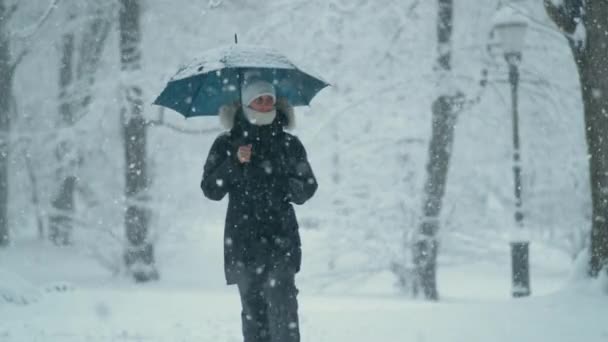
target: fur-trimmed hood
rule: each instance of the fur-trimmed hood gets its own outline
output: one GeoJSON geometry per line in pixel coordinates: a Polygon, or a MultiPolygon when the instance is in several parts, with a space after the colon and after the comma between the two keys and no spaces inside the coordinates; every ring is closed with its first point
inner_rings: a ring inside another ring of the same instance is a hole
{"type": "MultiPolygon", "coordinates": [[[[277,120],[281,114],[286,122],[284,123],[283,127],[288,130],[293,130],[295,127],[295,115],[293,106],[290,105],[287,100],[283,98],[278,98],[276,107],[277,111],[277,120]]],[[[218,114],[222,125],[225,129],[230,130],[234,127],[235,118],[240,108],[239,104],[232,104],[230,105],[225,105],[221,107],[218,114]]]]}

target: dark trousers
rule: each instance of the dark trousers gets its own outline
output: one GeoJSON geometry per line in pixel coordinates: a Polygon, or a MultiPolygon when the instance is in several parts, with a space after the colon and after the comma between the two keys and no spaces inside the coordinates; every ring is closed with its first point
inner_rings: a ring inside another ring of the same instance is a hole
{"type": "Polygon", "coordinates": [[[295,285],[295,274],[289,270],[281,270],[276,268],[268,270],[261,267],[244,273],[237,283],[242,305],[242,325],[244,342],[300,342],[297,296],[298,291],[295,285]]]}

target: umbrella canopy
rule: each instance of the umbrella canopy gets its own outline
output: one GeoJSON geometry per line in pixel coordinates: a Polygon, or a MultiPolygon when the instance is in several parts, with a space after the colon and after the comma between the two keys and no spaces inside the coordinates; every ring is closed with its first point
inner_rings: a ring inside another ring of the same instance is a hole
{"type": "Polygon", "coordinates": [[[257,72],[261,78],[273,84],[276,90],[277,96],[286,98],[292,106],[308,105],[314,96],[322,89],[328,85],[325,81],[300,70],[283,55],[274,50],[255,46],[236,45],[209,50],[205,55],[182,67],[178,71],[171,79],[154,103],[174,110],[182,114],[186,117],[212,115],[216,115],[222,105],[239,102],[241,78],[244,72],[253,70],[257,72]]]}

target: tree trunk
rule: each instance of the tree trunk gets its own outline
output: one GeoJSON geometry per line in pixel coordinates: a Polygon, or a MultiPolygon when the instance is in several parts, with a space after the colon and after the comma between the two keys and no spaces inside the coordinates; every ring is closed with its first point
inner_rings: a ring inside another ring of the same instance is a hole
{"type": "MultiPolygon", "coordinates": [[[[413,248],[413,257],[417,287],[421,289],[426,299],[433,300],[439,300],[436,282],[436,265],[439,242],[437,237],[443,197],[445,190],[448,170],[452,147],[456,117],[454,102],[459,95],[448,93],[453,90],[448,89],[435,100],[432,106],[432,135],[430,141],[423,200],[422,217],[413,248]]],[[[453,0],[438,0],[438,22],[437,26],[438,42],[438,57],[437,64],[440,82],[449,82],[451,50],[451,40],[453,16],[453,0]]],[[[440,88],[449,88],[444,84],[440,84],[440,88]]]]}
{"type": "Polygon", "coordinates": [[[552,20],[566,33],[579,74],[584,111],[587,148],[589,159],[590,183],[592,202],[591,254],[589,266],[589,272],[590,276],[596,277],[601,269],[608,264],[608,140],[605,135],[608,130],[608,70],[606,62],[608,54],[608,36],[605,31],[608,26],[608,2],[604,0],[565,0],[562,6],[557,7],[549,0],[545,0],[545,7],[552,20]],[[579,25],[583,25],[586,32],[586,39],[582,41],[575,40],[572,35],[579,25]]]}
{"type": "MultiPolygon", "coordinates": [[[[68,164],[70,164],[68,159],[73,152],[75,148],[73,141],[64,140],[60,135],[59,140],[56,150],[56,156],[58,163],[57,176],[58,188],[56,195],[52,201],[53,212],[49,218],[49,239],[57,245],[66,245],[70,243],[70,238],[73,227],[72,222],[72,218],[74,214],[74,191],[77,178],[73,176],[68,164]]],[[[59,76],[59,119],[57,123],[57,127],[60,132],[69,128],[73,125],[73,117],[71,101],[72,97],[70,90],[73,80],[74,35],[71,31],[62,35],[62,57],[60,61],[59,76]]],[[[72,15],[69,20],[73,19],[72,15]]]]}
{"type": "Polygon", "coordinates": [[[586,16],[584,20],[587,31],[587,38],[586,47],[578,54],[577,63],[580,77],[585,116],[586,137],[589,157],[589,163],[592,204],[591,255],[589,271],[591,276],[597,276],[602,267],[607,265],[608,261],[608,140],[606,135],[608,131],[608,70],[607,66],[608,50],[608,37],[605,30],[608,25],[608,3],[604,0],[592,0],[587,2],[586,16]]]}
{"type": "MultiPolygon", "coordinates": [[[[72,129],[77,120],[86,115],[91,101],[96,72],[110,28],[108,16],[101,7],[96,7],[86,13],[93,17],[83,30],[78,50],[76,50],[76,40],[74,31],[65,33],[62,38],[62,57],[60,62],[59,85],[59,119],[57,123],[57,128],[60,132],[72,129]]],[[[78,148],[77,137],[73,135],[60,134],[56,154],[58,163],[57,178],[58,189],[52,202],[53,212],[49,220],[50,239],[57,245],[66,245],[70,243],[73,227],[73,217],[75,213],[75,194],[78,178],[77,173],[79,165],[83,160],[82,152],[78,148]]],[[[76,16],[75,11],[70,10],[67,22],[69,27],[76,16]]]]}
{"type": "Polygon", "coordinates": [[[8,29],[9,11],[4,2],[4,0],[0,0],[0,102],[0,247],[8,245],[10,240],[7,209],[8,205],[8,168],[10,147],[9,143],[10,123],[10,103],[12,96],[13,67],[10,60],[10,36],[8,29]]]}
{"type": "MultiPolygon", "coordinates": [[[[149,281],[158,277],[154,264],[153,246],[148,239],[150,216],[148,205],[148,192],[149,182],[146,164],[146,123],[142,114],[142,90],[133,80],[126,84],[123,84],[124,98],[121,114],[123,121],[123,134],[125,145],[125,170],[126,174],[125,193],[127,207],[125,213],[125,225],[128,244],[125,254],[125,262],[127,267],[137,281],[149,281]]],[[[140,63],[141,59],[140,44],[141,39],[140,24],[140,2],[136,0],[121,0],[120,16],[119,14],[121,67],[122,72],[132,77],[137,74],[141,67],[140,63]]]]}

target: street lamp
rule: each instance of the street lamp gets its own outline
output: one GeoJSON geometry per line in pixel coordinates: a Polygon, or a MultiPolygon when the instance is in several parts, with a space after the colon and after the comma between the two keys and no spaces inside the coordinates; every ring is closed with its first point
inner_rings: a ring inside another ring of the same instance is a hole
{"type": "MultiPolygon", "coordinates": [[[[522,189],[519,127],[518,102],[519,70],[519,65],[521,61],[525,35],[528,24],[526,18],[521,9],[506,5],[497,12],[494,18],[494,32],[497,36],[509,68],[509,80],[512,98],[513,154],[514,187],[515,199],[515,223],[520,230],[524,228],[524,216],[522,206],[522,189]]],[[[512,291],[513,297],[521,297],[530,295],[529,265],[528,258],[528,241],[523,241],[511,241],[512,275],[513,286],[512,291]]]]}

